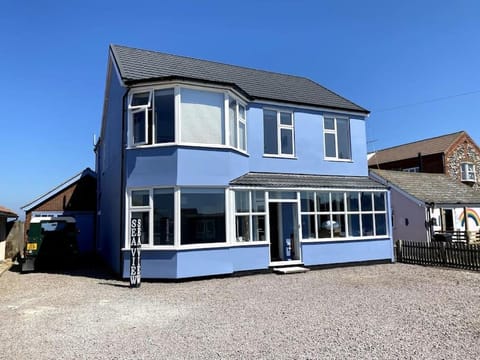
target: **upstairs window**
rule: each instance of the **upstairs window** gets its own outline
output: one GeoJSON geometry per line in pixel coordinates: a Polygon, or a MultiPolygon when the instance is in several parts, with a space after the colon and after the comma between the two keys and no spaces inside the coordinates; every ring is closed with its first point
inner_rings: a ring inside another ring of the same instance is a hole
{"type": "Polygon", "coordinates": [[[284,112],[272,110],[264,110],[263,114],[264,120],[264,154],[269,155],[290,156],[294,156],[294,129],[293,114],[289,112],[284,112]]]}
{"type": "Polygon", "coordinates": [[[229,114],[230,142],[230,146],[237,148],[241,150],[246,151],[246,110],[245,106],[241,104],[234,98],[229,98],[229,114]]]}
{"type": "Polygon", "coordinates": [[[325,157],[329,159],[340,160],[351,160],[351,146],[350,135],[349,120],[345,118],[341,118],[329,116],[324,116],[324,135],[325,157]]]}
{"type": "Polygon", "coordinates": [[[130,98],[129,106],[131,123],[131,128],[130,141],[131,145],[139,145],[174,142],[175,138],[175,118],[174,95],[173,89],[158,90],[138,93],[134,93],[130,98]]]}
{"type": "Polygon", "coordinates": [[[413,173],[411,172],[415,173],[420,172],[420,168],[418,166],[416,167],[405,168],[401,171],[405,172],[409,172],[413,173]]]}
{"type": "Polygon", "coordinates": [[[461,166],[461,181],[470,182],[475,182],[476,180],[475,168],[474,164],[470,163],[462,163],[461,166]]]}

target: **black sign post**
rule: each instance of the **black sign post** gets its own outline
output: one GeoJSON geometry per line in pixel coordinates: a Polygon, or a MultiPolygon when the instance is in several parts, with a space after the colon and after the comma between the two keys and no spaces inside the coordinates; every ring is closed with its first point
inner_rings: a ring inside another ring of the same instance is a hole
{"type": "Polygon", "coordinates": [[[132,218],[130,226],[131,231],[130,234],[130,247],[131,251],[130,268],[130,288],[136,288],[140,287],[141,281],[141,259],[140,255],[141,251],[142,218],[132,218]]]}

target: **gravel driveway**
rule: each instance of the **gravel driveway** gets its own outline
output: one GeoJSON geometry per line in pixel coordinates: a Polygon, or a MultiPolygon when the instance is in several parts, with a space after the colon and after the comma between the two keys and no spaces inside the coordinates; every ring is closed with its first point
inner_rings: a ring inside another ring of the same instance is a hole
{"type": "Polygon", "coordinates": [[[365,266],[317,270],[302,274],[281,275],[269,274],[179,282],[144,282],[139,289],[128,289],[128,283],[112,279],[95,271],[68,275],[43,273],[21,274],[11,271],[0,276],[0,358],[11,359],[226,359],[387,359],[401,358],[430,359],[478,359],[480,355],[480,273],[456,270],[400,264],[365,266]]]}

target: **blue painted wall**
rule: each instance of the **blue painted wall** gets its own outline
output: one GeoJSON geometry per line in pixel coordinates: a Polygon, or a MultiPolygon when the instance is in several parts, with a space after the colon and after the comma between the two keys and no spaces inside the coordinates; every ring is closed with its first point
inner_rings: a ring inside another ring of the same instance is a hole
{"type": "Polygon", "coordinates": [[[363,261],[383,260],[387,259],[393,261],[392,254],[392,242],[390,238],[383,240],[362,240],[348,241],[328,242],[302,243],[302,253],[303,261],[306,266],[343,263],[363,261]]]}
{"type": "Polygon", "coordinates": [[[123,108],[122,99],[126,90],[121,85],[115,71],[112,68],[110,82],[106,84],[108,88],[108,103],[105,109],[105,117],[104,128],[101,135],[101,142],[97,152],[96,164],[97,174],[97,207],[100,214],[97,218],[97,250],[110,267],[119,274],[121,270],[120,255],[120,247],[123,243],[122,232],[124,213],[121,205],[121,201],[125,193],[121,188],[122,175],[121,171],[123,143],[122,136],[122,114],[123,108]]]}
{"type": "Polygon", "coordinates": [[[324,156],[323,125],[323,119],[321,111],[316,113],[290,108],[285,109],[294,111],[295,127],[295,147],[296,159],[263,157],[263,150],[263,109],[256,105],[249,108],[247,115],[248,127],[248,151],[250,155],[250,171],[261,172],[278,172],[326,175],[368,176],[365,122],[362,118],[351,118],[351,131],[352,161],[325,161],[324,156]]]}

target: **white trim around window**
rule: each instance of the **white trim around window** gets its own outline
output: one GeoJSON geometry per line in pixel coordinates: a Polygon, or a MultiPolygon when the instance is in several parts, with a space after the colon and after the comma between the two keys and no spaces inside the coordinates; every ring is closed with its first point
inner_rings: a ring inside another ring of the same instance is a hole
{"type": "Polygon", "coordinates": [[[475,164],[474,164],[470,162],[462,162],[461,165],[461,181],[466,182],[476,182],[476,173],[475,164]]]}

